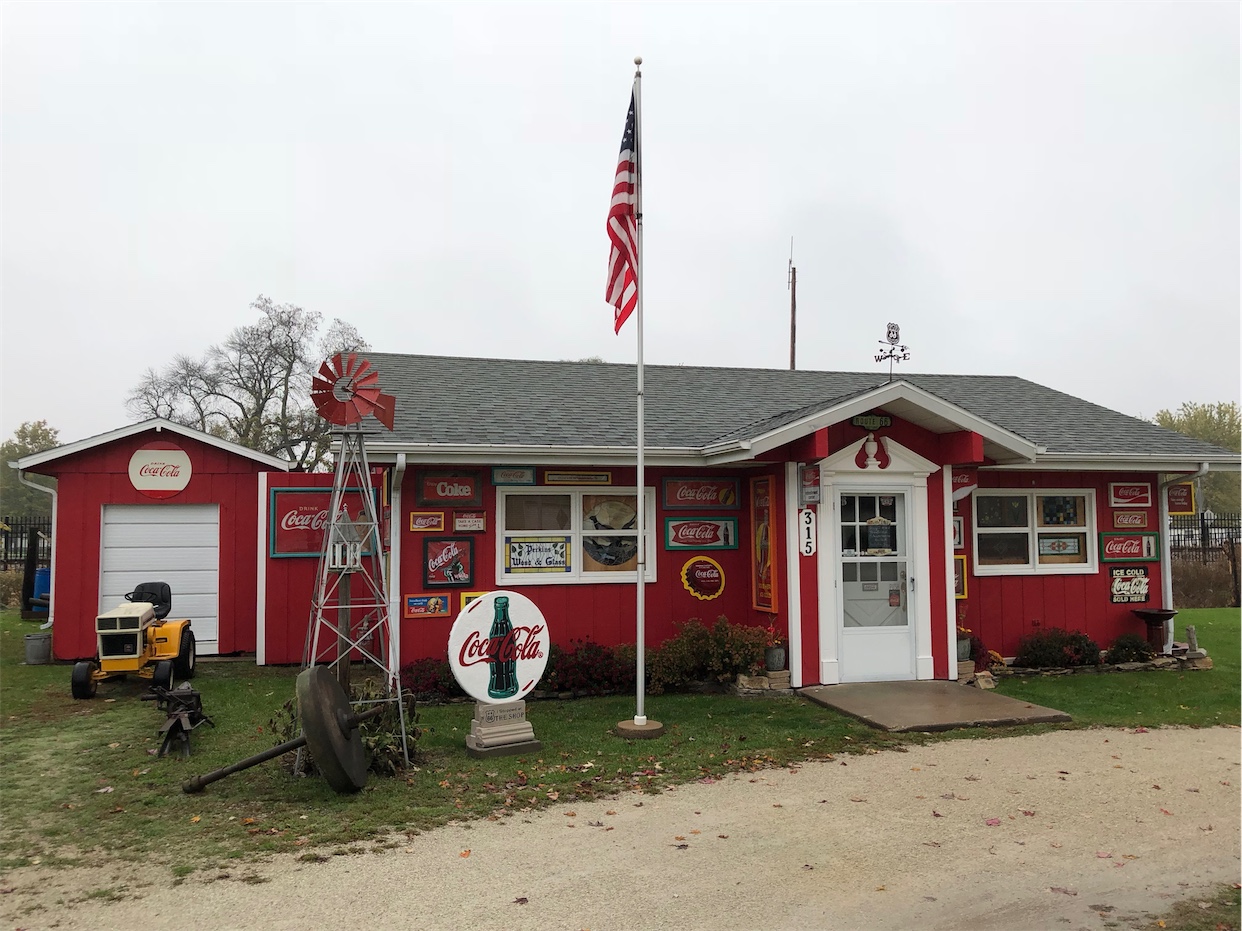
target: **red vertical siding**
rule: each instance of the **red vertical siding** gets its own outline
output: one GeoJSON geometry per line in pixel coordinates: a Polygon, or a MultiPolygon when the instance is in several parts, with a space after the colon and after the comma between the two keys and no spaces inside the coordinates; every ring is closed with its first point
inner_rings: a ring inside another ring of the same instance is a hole
{"type": "Polygon", "coordinates": [[[931,643],[933,662],[933,674],[935,678],[949,678],[956,675],[955,666],[950,674],[949,648],[945,612],[947,594],[945,566],[949,564],[945,541],[947,516],[945,512],[944,473],[942,468],[926,478],[928,505],[927,519],[929,538],[928,545],[930,578],[928,579],[930,603],[931,643]]]}

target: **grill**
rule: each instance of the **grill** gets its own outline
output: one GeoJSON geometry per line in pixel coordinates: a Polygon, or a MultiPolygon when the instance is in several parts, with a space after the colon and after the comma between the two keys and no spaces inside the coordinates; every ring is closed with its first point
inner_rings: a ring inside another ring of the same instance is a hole
{"type": "Polygon", "coordinates": [[[139,632],[126,632],[124,633],[114,633],[100,634],[100,648],[101,658],[112,657],[136,657],[139,652],[139,632]]]}

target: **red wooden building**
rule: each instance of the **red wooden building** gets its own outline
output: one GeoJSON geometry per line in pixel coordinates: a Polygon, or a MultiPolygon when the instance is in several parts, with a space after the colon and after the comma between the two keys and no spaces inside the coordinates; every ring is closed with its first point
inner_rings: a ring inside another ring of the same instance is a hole
{"type": "MultiPolygon", "coordinates": [[[[788,636],[793,685],[954,676],[957,625],[975,629],[990,648],[1011,656],[1022,636],[1041,626],[1083,630],[1105,647],[1121,632],[1145,632],[1133,609],[1171,606],[1165,487],[1206,469],[1239,469],[1240,456],[1019,378],[910,374],[892,382],[876,374],[648,366],[646,370],[646,487],[640,498],[634,483],[634,366],[373,354],[368,355],[397,406],[395,429],[367,441],[371,464],[383,473],[383,538],[392,569],[392,613],[403,659],[444,655],[452,619],[474,593],[517,587],[541,607],[555,641],[633,642],[635,634],[636,509],[643,506],[647,531],[646,639],[656,645],[690,617],[776,626],[788,636]]],[[[195,474],[183,489],[155,502],[126,481],[129,459],[158,434],[144,424],[22,460],[19,467],[59,477],[53,604],[56,657],[89,656],[92,613],[114,594],[112,525],[126,507],[217,507],[219,652],[254,652],[260,663],[298,663],[302,657],[318,552],[314,525],[326,519],[328,476],[284,473],[275,461],[164,423],[163,432],[193,463],[195,474]]],[[[187,606],[173,582],[175,613],[210,616],[212,605],[187,606]]],[[[172,570],[146,563],[132,582],[172,570]]],[[[139,547],[126,567],[147,558],[139,547]]]]}

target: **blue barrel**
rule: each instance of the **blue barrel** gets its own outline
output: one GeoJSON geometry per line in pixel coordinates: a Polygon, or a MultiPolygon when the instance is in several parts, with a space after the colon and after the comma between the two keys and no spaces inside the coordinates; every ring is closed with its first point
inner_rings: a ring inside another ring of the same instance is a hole
{"type": "MultiPolygon", "coordinates": [[[[34,580],[33,595],[34,599],[48,599],[50,595],[50,568],[38,568],[35,572],[34,580]]],[[[43,605],[32,605],[32,611],[42,613],[48,613],[48,607],[43,605]]]]}

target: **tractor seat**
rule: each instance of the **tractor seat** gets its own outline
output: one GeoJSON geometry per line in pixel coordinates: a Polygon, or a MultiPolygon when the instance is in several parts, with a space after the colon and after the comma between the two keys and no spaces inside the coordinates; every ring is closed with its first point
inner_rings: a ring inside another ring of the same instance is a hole
{"type": "Polygon", "coordinates": [[[147,602],[153,605],[155,617],[159,620],[166,618],[171,609],[171,589],[167,582],[145,582],[137,585],[134,590],[125,596],[129,602],[147,602]]]}

